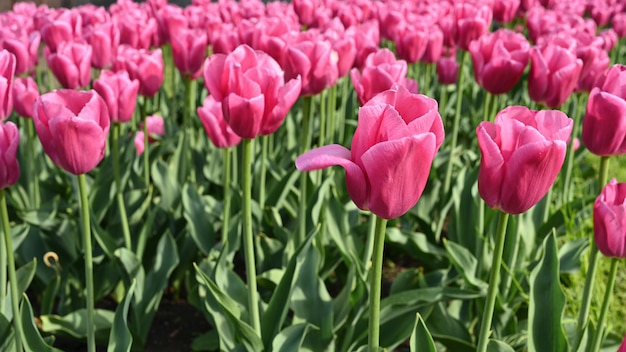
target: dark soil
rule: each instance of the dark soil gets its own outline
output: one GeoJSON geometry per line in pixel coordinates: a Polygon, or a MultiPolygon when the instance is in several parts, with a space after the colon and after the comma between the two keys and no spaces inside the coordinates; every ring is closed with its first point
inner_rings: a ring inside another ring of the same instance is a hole
{"type": "Polygon", "coordinates": [[[167,300],[165,298],[161,302],[158,310],[155,316],[147,341],[146,352],[174,352],[191,351],[191,346],[193,339],[200,335],[209,331],[210,327],[204,316],[186,301],[182,301],[167,300]]]}

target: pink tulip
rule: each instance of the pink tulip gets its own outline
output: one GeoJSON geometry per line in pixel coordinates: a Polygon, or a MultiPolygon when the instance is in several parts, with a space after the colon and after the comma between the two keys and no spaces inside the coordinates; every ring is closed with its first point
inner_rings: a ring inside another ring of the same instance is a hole
{"type": "Polygon", "coordinates": [[[210,140],[219,148],[227,148],[235,146],[240,143],[241,139],[230,127],[226,122],[223,116],[222,108],[222,104],[209,95],[205,98],[203,106],[197,108],[198,115],[210,140]]]}
{"type": "Polygon", "coordinates": [[[457,45],[463,50],[467,51],[471,42],[489,31],[489,29],[492,19],[492,9],[485,5],[478,6],[471,3],[467,3],[457,3],[454,8],[455,24],[455,36],[457,45]]]}
{"type": "Polygon", "coordinates": [[[124,70],[127,71],[131,80],[137,79],[140,83],[139,94],[146,97],[153,97],[162,85],[164,78],[164,64],[161,49],[157,49],[153,51],[139,50],[133,48],[125,45],[121,45],[117,56],[112,67],[114,71],[124,70]]]}
{"type": "Polygon", "coordinates": [[[512,214],[519,214],[528,210],[543,198],[554,182],[564,162],[568,142],[574,122],[563,113],[557,110],[534,111],[522,106],[510,106],[498,113],[494,122],[481,122],[476,131],[482,156],[479,170],[478,183],[479,193],[488,206],[512,214]]]}
{"type": "Polygon", "coordinates": [[[158,30],[156,19],[149,17],[147,12],[146,12],[138,8],[137,9],[126,11],[115,16],[117,22],[119,27],[120,35],[120,44],[126,44],[137,49],[149,49],[153,41],[153,37],[157,36],[158,30]]]}
{"type": "Polygon", "coordinates": [[[551,43],[531,48],[530,54],[531,64],[528,80],[528,91],[530,98],[536,102],[543,104],[551,108],[555,108],[561,105],[569,98],[577,84],[578,79],[583,65],[582,60],[576,58],[574,54],[567,50],[551,43]]]}
{"type": "Polygon", "coordinates": [[[301,171],[313,171],[336,165],[341,166],[346,170],[346,183],[349,195],[358,208],[368,210],[382,218],[391,219],[399,217],[412,208],[418,201],[424,189],[434,157],[444,138],[443,124],[437,109],[437,102],[425,96],[411,93],[402,87],[380,93],[359,110],[358,125],[352,140],[352,150],[336,144],[324,146],[307,152],[296,159],[296,167],[301,171]]]}
{"type": "Polygon", "coordinates": [[[381,49],[376,52],[369,55],[365,62],[363,70],[361,73],[355,68],[350,72],[350,77],[358,97],[360,104],[363,105],[379,93],[392,88],[396,85],[401,85],[407,88],[413,93],[417,93],[417,82],[406,78],[407,70],[407,63],[403,60],[396,60],[395,55],[387,49],[381,49]]]}
{"type": "Polygon", "coordinates": [[[214,54],[206,60],[204,71],[204,81],[206,87],[215,100],[222,103],[223,114],[225,119],[234,132],[243,138],[254,138],[258,135],[266,135],[275,132],[282,123],[287,113],[300,95],[301,85],[300,77],[285,82],[284,74],[277,62],[268,55],[259,51],[255,51],[247,45],[240,45],[230,55],[214,54]]]}
{"type": "Polygon", "coordinates": [[[38,53],[41,37],[38,32],[34,32],[28,35],[10,38],[5,34],[0,33],[0,37],[4,36],[4,38],[0,39],[0,47],[7,50],[15,55],[16,59],[15,75],[20,75],[28,72],[33,71],[38,61],[38,53]]]}
{"type": "Polygon", "coordinates": [[[441,57],[437,62],[436,71],[437,69],[438,80],[440,84],[445,85],[456,84],[458,76],[459,64],[456,60],[455,55],[447,57],[441,57]]]}
{"type": "Polygon", "coordinates": [[[489,34],[484,35],[470,44],[469,48],[473,61],[474,75],[476,80],[479,85],[492,94],[502,94],[511,90],[520,79],[528,62],[529,52],[530,46],[523,35],[506,29],[501,29],[489,34]]]}
{"type": "Polygon", "coordinates": [[[614,29],[620,39],[626,37],[626,13],[618,13],[613,17],[611,22],[612,24],[612,28],[614,29]]]}
{"type": "Polygon", "coordinates": [[[81,37],[82,31],[82,19],[78,13],[72,10],[63,9],[61,10],[56,10],[55,16],[45,16],[42,22],[40,31],[43,42],[48,46],[51,52],[55,52],[61,43],[72,41],[81,37]]]}
{"type": "Polygon", "coordinates": [[[0,121],[4,120],[9,117],[13,109],[12,87],[14,79],[16,63],[15,56],[6,50],[2,50],[0,53],[0,121]]]}
{"type": "Polygon", "coordinates": [[[185,28],[180,30],[171,37],[171,44],[174,63],[182,75],[186,75],[194,79],[200,76],[202,65],[206,56],[207,46],[207,36],[205,31],[198,29],[189,29],[185,28]]]}
{"type": "Polygon", "coordinates": [[[429,28],[428,41],[424,53],[421,58],[420,61],[428,63],[436,63],[442,55],[443,49],[443,42],[444,40],[443,33],[437,25],[433,27],[429,28]]]}
{"type": "MultiPolygon", "coordinates": [[[[157,141],[158,137],[165,135],[164,121],[162,117],[158,115],[151,115],[146,118],[147,127],[148,135],[148,143],[151,144],[157,141]]],[[[134,144],[136,148],[137,155],[141,155],[145,150],[143,124],[139,125],[141,130],[137,132],[134,140],[134,144]]]]}
{"type": "Polygon", "coordinates": [[[520,0],[495,0],[493,7],[493,19],[499,22],[504,23],[508,23],[512,21],[516,17],[520,4],[520,0]]]}
{"type": "Polygon", "coordinates": [[[18,181],[20,174],[20,169],[17,157],[17,151],[19,144],[19,132],[15,124],[11,122],[0,122],[0,189],[3,189],[13,185],[18,181]]]}
{"type": "Polygon", "coordinates": [[[338,79],[338,58],[337,53],[333,51],[331,43],[318,36],[307,37],[303,34],[292,43],[288,43],[283,52],[281,62],[285,72],[285,79],[290,80],[300,76],[302,81],[302,86],[301,95],[306,96],[318,94],[325,89],[334,86],[338,79]]]}
{"type": "Polygon", "coordinates": [[[87,31],[84,36],[92,48],[93,52],[92,59],[92,65],[94,68],[103,69],[111,64],[116,56],[120,41],[120,32],[113,22],[106,23],[95,25],[87,31]]]}
{"type": "Polygon", "coordinates": [[[595,201],[593,214],[594,222],[594,234],[595,242],[599,250],[607,257],[622,258],[626,258],[626,183],[619,183],[613,178],[603,189],[595,201]]]}
{"type": "Polygon", "coordinates": [[[39,93],[38,86],[32,77],[17,77],[13,83],[13,106],[17,114],[23,117],[32,118],[34,101],[39,97],[39,93]]]}
{"type": "Polygon", "coordinates": [[[626,66],[622,65],[614,65],[598,79],[595,86],[590,93],[585,116],[583,120],[582,140],[584,145],[594,154],[602,156],[619,155],[626,154],[626,66]]]}
{"type": "Polygon", "coordinates": [[[96,92],[104,99],[109,111],[111,122],[116,123],[128,122],[132,119],[136,106],[139,87],[139,81],[130,79],[128,73],[125,71],[111,72],[113,71],[103,70],[99,79],[95,80],[93,86],[96,92]]]}
{"type": "Polygon", "coordinates": [[[354,39],[357,51],[355,62],[355,67],[361,68],[370,54],[379,50],[380,36],[378,21],[374,20],[370,20],[358,25],[353,26],[347,29],[345,35],[354,39]]]}
{"type": "Polygon", "coordinates": [[[625,335],[624,339],[617,352],[626,352],[626,337],[625,335]]]}
{"type": "Polygon", "coordinates": [[[76,42],[63,42],[57,46],[57,52],[46,55],[48,66],[63,88],[70,89],[74,89],[87,87],[91,80],[91,65],[92,49],[89,45],[76,42]]]}
{"type": "Polygon", "coordinates": [[[405,60],[409,63],[416,63],[425,53],[428,42],[429,33],[428,32],[428,28],[422,25],[407,24],[402,33],[399,33],[395,41],[396,43],[396,50],[399,58],[405,60]]]}
{"type": "Polygon", "coordinates": [[[33,109],[33,118],[36,130],[44,150],[56,165],[69,172],[76,175],[87,173],[97,166],[104,156],[107,136],[109,131],[110,119],[105,102],[95,91],[79,91],[62,89],[41,95],[35,102],[33,109]]]}

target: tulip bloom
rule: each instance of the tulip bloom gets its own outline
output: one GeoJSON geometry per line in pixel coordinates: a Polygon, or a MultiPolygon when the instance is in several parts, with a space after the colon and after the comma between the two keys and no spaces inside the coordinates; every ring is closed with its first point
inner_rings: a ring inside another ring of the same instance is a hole
{"type": "Polygon", "coordinates": [[[475,79],[479,85],[492,94],[502,94],[511,90],[520,79],[528,62],[530,45],[526,40],[523,35],[506,29],[500,29],[490,34],[484,35],[470,44],[469,48],[472,58],[475,79]]]}
{"type": "Polygon", "coordinates": [[[210,140],[219,148],[227,148],[235,146],[240,143],[241,139],[230,127],[226,122],[223,116],[221,103],[216,101],[210,95],[205,98],[203,107],[197,107],[197,113],[210,140]]]}
{"type": "Polygon", "coordinates": [[[85,34],[85,38],[92,48],[93,52],[91,64],[95,68],[102,69],[110,65],[116,56],[120,41],[120,34],[119,30],[113,22],[99,24],[94,26],[85,34]]]}
{"type": "Polygon", "coordinates": [[[597,247],[606,257],[626,258],[626,183],[619,183],[613,178],[603,189],[595,201],[593,214],[594,224],[594,236],[597,247]]]}
{"type": "Polygon", "coordinates": [[[16,37],[11,37],[4,33],[3,34],[0,29],[0,47],[7,50],[15,55],[16,59],[15,75],[20,75],[28,72],[33,71],[38,61],[38,51],[41,39],[39,32],[34,32],[30,34],[16,37]]]}
{"type": "Polygon", "coordinates": [[[201,72],[201,68],[204,61],[207,49],[207,36],[206,31],[198,29],[192,29],[182,28],[171,37],[171,44],[174,63],[182,75],[187,75],[194,79],[200,76],[201,72]]]}
{"type": "Polygon", "coordinates": [[[13,108],[12,89],[14,78],[16,64],[14,55],[6,50],[2,50],[0,53],[0,121],[8,118],[11,113],[13,108]]]}
{"type": "MultiPolygon", "coordinates": [[[[146,118],[147,127],[148,135],[148,143],[152,144],[156,141],[158,137],[165,135],[165,131],[163,118],[158,115],[151,115],[146,118]]],[[[137,151],[137,155],[142,155],[145,149],[144,140],[143,123],[139,126],[141,130],[137,132],[134,140],[134,144],[137,151]]]]}
{"type": "Polygon", "coordinates": [[[95,91],[56,90],[40,96],[35,102],[33,109],[33,120],[43,148],[46,153],[56,165],[69,172],[76,175],[87,173],[97,166],[104,156],[106,139],[109,131],[110,121],[108,110],[104,101],[95,91]]]}
{"type": "Polygon", "coordinates": [[[300,76],[302,81],[301,95],[306,96],[315,95],[336,84],[338,77],[338,57],[336,52],[332,50],[332,46],[330,42],[321,38],[303,38],[301,42],[288,43],[283,51],[282,62],[282,66],[285,72],[285,79],[294,79],[300,76]]]}
{"type": "Polygon", "coordinates": [[[626,352],[626,337],[625,335],[624,339],[617,352],[626,352]]]}
{"type": "Polygon", "coordinates": [[[214,54],[206,60],[204,71],[204,78],[205,86],[216,101],[221,102],[224,118],[234,132],[243,138],[253,139],[258,135],[267,135],[276,131],[282,123],[287,113],[300,95],[301,85],[300,78],[292,79],[285,83],[283,71],[276,61],[263,52],[255,51],[247,45],[240,45],[230,55],[214,54]]]}
{"type": "Polygon", "coordinates": [[[484,34],[488,32],[493,17],[492,9],[486,5],[475,5],[471,3],[457,3],[454,8],[455,26],[455,40],[458,46],[463,50],[467,51],[471,42],[479,38],[484,34]]]}
{"type": "Polygon", "coordinates": [[[626,81],[626,66],[622,65],[614,65],[601,76],[596,83],[596,87],[592,89],[587,105],[585,117],[583,121],[582,139],[585,146],[593,153],[600,156],[622,155],[626,153],[626,92],[625,87],[626,81]]]}
{"type": "Polygon", "coordinates": [[[576,58],[574,54],[568,50],[551,43],[547,43],[538,47],[533,47],[530,52],[531,65],[528,80],[528,91],[530,98],[536,102],[543,104],[551,108],[555,108],[561,105],[569,98],[576,86],[583,66],[582,60],[576,58]]]}
{"type": "Polygon", "coordinates": [[[32,118],[34,101],[39,97],[39,93],[38,86],[32,77],[19,77],[15,79],[13,86],[13,106],[15,110],[21,117],[32,118]]]}
{"type": "Polygon", "coordinates": [[[70,89],[74,89],[87,87],[91,80],[91,66],[92,48],[87,44],[83,44],[76,42],[63,42],[58,45],[56,52],[46,55],[49,67],[63,88],[70,89]]]}
{"type": "Polygon", "coordinates": [[[138,50],[128,46],[122,45],[114,62],[113,69],[115,71],[124,70],[128,72],[130,78],[138,80],[140,84],[139,90],[139,94],[146,97],[153,97],[162,85],[164,78],[164,65],[161,48],[150,52],[143,50],[138,50]]]}
{"type": "Polygon", "coordinates": [[[114,72],[105,70],[101,72],[100,78],[94,82],[93,86],[95,90],[105,100],[111,118],[111,122],[116,123],[127,122],[131,120],[136,106],[137,98],[139,87],[139,81],[130,79],[128,73],[125,71],[114,72]]]}
{"type": "Polygon", "coordinates": [[[444,138],[444,132],[436,101],[423,95],[410,93],[405,87],[400,87],[378,94],[359,110],[358,125],[352,140],[352,150],[336,144],[324,146],[307,152],[296,159],[296,167],[302,171],[313,171],[336,165],[341,166],[346,170],[346,183],[349,195],[356,205],[363,210],[369,210],[381,218],[392,219],[403,215],[417,203],[424,189],[434,157],[444,138]]]}
{"type": "Polygon", "coordinates": [[[15,124],[11,122],[5,122],[7,123],[0,122],[0,189],[3,189],[13,185],[18,181],[20,174],[20,170],[17,158],[17,151],[19,144],[19,132],[15,124]]]}
{"type": "Polygon", "coordinates": [[[511,106],[497,113],[495,123],[483,122],[476,129],[478,141],[482,156],[479,170],[478,183],[479,193],[488,206],[512,214],[519,214],[528,210],[544,197],[554,182],[564,162],[568,142],[574,122],[560,111],[552,110],[533,111],[521,106],[511,106]]]}
{"type": "Polygon", "coordinates": [[[455,84],[457,80],[458,76],[459,64],[456,60],[456,57],[453,55],[449,57],[441,57],[437,62],[436,68],[438,79],[440,84],[445,85],[455,84]]]}

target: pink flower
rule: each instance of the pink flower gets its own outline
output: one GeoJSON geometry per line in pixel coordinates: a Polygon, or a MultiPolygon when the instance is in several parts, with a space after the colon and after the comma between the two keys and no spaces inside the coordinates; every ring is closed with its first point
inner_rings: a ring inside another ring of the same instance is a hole
{"type": "MultiPolygon", "coordinates": [[[[146,120],[148,135],[148,143],[152,144],[156,141],[158,137],[165,135],[164,121],[162,117],[158,115],[150,115],[152,116],[147,116],[146,120]]],[[[140,125],[141,130],[137,132],[134,140],[134,144],[136,148],[137,155],[142,155],[145,149],[144,139],[143,124],[140,125]]]]}
{"type": "Polygon", "coordinates": [[[530,98],[536,102],[543,104],[551,108],[555,108],[561,105],[569,98],[576,86],[583,65],[582,60],[576,58],[574,54],[566,49],[550,43],[537,47],[533,47],[530,52],[531,66],[528,81],[528,91],[530,98]]]}
{"type": "Polygon", "coordinates": [[[39,97],[39,93],[38,86],[32,77],[17,77],[13,83],[13,106],[17,114],[23,117],[32,118],[34,101],[39,97]]]}
{"type": "Polygon", "coordinates": [[[125,71],[112,72],[112,71],[105,70],[101,72],[100,78],[94,81],[93,87],[104,100],[108,108],[112,123],[118,123],[127,122],[131,120],[136,107],[137,98],[139,87],[139,81],[130,79],[128,73],[125,71]]]}
{"type": "Polygon", "coordinates": [[[104,156],[107,136],[109,131],[110,119],[105,102],[95,91],[79,91],[62,89],[41,95],[35,102],[33,109],[33,120],[40,140],[44,150],[56,165],[69,172],[76,175],[87,173],[97,166],[104,156]]]}
{"type": "Polygon", "coordinates": [[[520,0],[495,0],[493,7],[493,18],[497,21],[503,23],[508,23],[512,21],[516,17],[518,9],[520,5],[520,0]]]}
{"type": "Polygon", "coordinates": [[[506,29],[501,29],[489,34],[484,35],[470,44],[469,49],[473,60],[474,74],[476,80],[479,85],[492,94],[502,94],[511,90],[520,79],[526,66],[527,66],[530,46],[523,35],[506,29]]]}
{"type": "Polygon", "coordinates": [[[3,189],[13,185],[18,181],[20,174],[20,169],[17,157],[17,151],[19,144],[19,132],[15,124],[11,122],[0,122],[0,189],[3,189]]]}
{"type": "Polygon", "coordinates": [[[94,25],[90,30],[85,33],[86,40],[92,48],[93,52],[91,64],[95,68],[102,69],[110,65],[116,56],[120,41],[120,32],[114,24],[113,22],[110,22],[94,25]]]}
{"type": "Polygon", "coordinates": [[[554,182],[564,162],[568,142],[574,122],[558,110],[543,110],[538,112],[521,106],[510,106],[498,113],[494,122],[481,122],[476,131],[482,156],[479,170],[478,183],[479,193],[488,206],[512,214],[519,214],[528,210],[543,198],[554,182]]]}
{"type": "Polygon", "coordinates": [[[456,60],[455,55],[447,57],[441,57],[437,62],[436,70],[437,70],[438,79],[440,84],[445,85],[455,84],[457,80],[458,76],[459,64],[456,60]]]}
{"type": "Polygon", "coordinates": [[[0,53],[0,121],[1,121],[9,117],[13,109],[12,87],[14,79],[16,63],[15,56],[6,50],[2,50],[0,53]]]}
{"type": "Polygon", "coordinates": [[[359,110],[358,125],[352,140],[352,150],[336,144],[324,146],[307,152],[296,159],[296,167],[301,171],[313,171],[336,165],[341,166],[346,170],[346,183],[349,195],[359,209],[368,210],[382,218],[392,219],[403,215],[417,203],[424,189],[434,157],[444,138],[443,124],[437,109],[436,101],[423,95],[412,94],[403,87],[383,92],[375,97],[359,110]]]}
{"type": "Polygon", "coordinates": [[[396,44],[396,50],[399,58],[405,60],[409,63],[416,63],[425,53],[429,40],[429,29],[422,25],[407,24],[402,33],[399,33],[395,40],[396,44]]]}
{"type": "Polygon", "coordinates": [[[477,6],[471,3],[464,3],[457,3],[454,8],[455,24],[455,35],[457,45],[463,50],[467,51],[471,42],[489,31],[489,27],[492,20],[492,10],[486,5],[477,6]]]}
{"type": "Polygon", "coordinates": [[[626,335],[625,337],[617,352],[626,352],[626,335]]]}
{"type": "Polygon", "coordinates": [[[266,135],[275,132],[281,124],[300,94],[301,84],[300,78],[292,79],[285,82],[284,74],[277,62],[268,55],[259,51],[255,51],[247,45],[240,45],[230,55],[214,54],[206,60],[204,71],[204,79],[205,85],[215,100],[222,103],[222,108],[225,119],[234,132],[243,138],[254,138],[259,135],[266,135]]]}
{"type": "Polygon", "coordinates": [[[205,98],[203,106],[197,108],[198,115],[210,140],[219,148],[227,148],[235,146],[240,143],[241,139],[230,127],[226,122],[223,116],[222,108],[222,104],[214,100],[210,95],[205,98]]]}
{"type": "Polygon", "coordinates": [[[153,51],[138,50],[128,46],[122,45],[114,62],[113,69],[115,71],[123,70],[127,71],[131,80],[137,79],[140,83],[139,94],[143,96],[150,97],[154,96],[161,86],[164,79],[164,64],[161,49],[157,49],[153,51]]]}
{"type": "Polygon", "coordinates": [[[622,258],[626,258],[626,183],[619,183],[613,178],[603,189],[595,201],[593,214],[594,222],[594,236],[597,247],[606,257],[622,258]]]}
{"type": "Polygon", "coordinates": [[[0,39],[0,47],[7,50],[15,55],[16,59],[15,75],[20,75],[32,71],[38,63],[38,51],[41,39],[40,33],[34,32],[29,35],[9,37],[0,33],[0,37],[4,36],[4,38],[0,39]]]}
{"type": "Polygon", "coordinates": [[[58,45],[57,52],[46,55],[49,67],[63,88],[70,89],[75,89],[87,87],[91,80],[91,65],[92,49],[89,45],[76,42],[63,42],[58,45]]]}
{"type": "Polygon", "coordinates": [[[206,56],[207,46],[207,36],[205,31],[198,29],[192,29],[182,28],[171,37],[172,54],[173,54],[174,63],[182,75],[186,75],[194,79],[200,76],[202,65],[206,56]]]}

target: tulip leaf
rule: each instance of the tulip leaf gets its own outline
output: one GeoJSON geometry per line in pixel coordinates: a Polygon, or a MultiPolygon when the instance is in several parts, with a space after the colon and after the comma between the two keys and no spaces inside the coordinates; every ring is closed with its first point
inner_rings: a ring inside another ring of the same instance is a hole
{"type": "Polygon", "coordinates": [[[193,339],[191,347],[192,351],[213,351],[218,350],[220,346],[219,343],[219,336],[216,330],[211,330],[193,339]]]}
{"type": "MultiPolygon", "coordinates": [[[[86,309],[82,308],[63,316],[53,314],[49,315],[43,315],[40,317],[41,321],[41,329],[43,332],[55,334],[64,333],[75,338],[85,338],[87,335],[86,317],[87,313],[86,309]]],[[[113,322],[114,314],[112,311],[101,309],[94,309],[94,322],[96,334],[108,336],[110,328],[113,322]]]]}
{"type": "Polygon", "coordinates": [[[35,324],[34,315],[31,305],[27,296],[24,294],[20,311],[20,316],[21,324],[24,336],[23,342],[24,344],[25,350],[29,351],[46,352],[60,352],[62,351],[48,345],[39,332],[35,324]]]}
{"type": "Polygon", "coordinates": [[[433,339],[420,314],[418,312],[416,315],[416,319],[412,334],[410,340],[410,352],[437,352],[437,349],[433,339]]]}
{"type": "Polygon", "coordinates": [[[529,351],[547,351],[558,352],[567,350],[567,341],[562,324],[562,318],[565,305],[565,297],[560,284],[559,269],[559,262],[557,254],[557,246],[554,232],[544,239],[543,248],[543,254],[538,264],[532,271],[530,277],[530,297],[528,323],[528,329],[529,333],[528,344],[529,351]]]}
{"type": "Polygon", "coordinates": [[[574,274],[579,272],[580,268],[581,260],[583,256],[589,248],[589,239],[585,237],[569,241],[559,248],[558,257],[559,255],[559,265],[561,273],[574,274]]]}
{"type": "Polygon", "coordinates": [[[488,284],[476,277],[478,268],[478,262],[469,250],[451,241],[444,240],[444,246],[447,252],[450,260],[456,269],[464,278],[468,284],[481,290],[486,291],[488,284]]]}
{"type": "Polygon", "coordinates": [[[181,194],[179,185],[175,174],[163,160],[157,160],[152,166],[151,171],[151,175],[154,183],[161,195],[159,206],[166,211],[171,211],[176,204],[181,194]]]}
{"type": "Polygon", "coordinates": [[[129,328],[128,329],[127,319],[129,308],[134,292],[137,281],[133,281],[124,298],[117,307],[114,318],[109,338],[109,342],[107,350],[109,352],[129,352],[131,348],[133,340],[132,335],[129,328]]]}
{"type": "Polygon", "coordinates": [[[13,327],[10,321],[2,314],[0,314],[0,351],[12,351],[16,349],[14,342],[14,334],[13,327]]]}
{"type": "Polygon", "coordinates": [[[276,335],[272,343],[271,351],[282,352],[287,352],[296,351],[300,350],[302,344],[307,334],[311,327],[309,324],[303,323],[289,326],[276,335]]]}
{"type": "Polygon", "coordinates": [[[210,219],[207,215],[203,198],[199,195],[195,186],[191,183],[185,183],[182,194],[183,212],[184,217],[187,221],[187,225],[189,229],[189,233],[200,250],[206,255],[210,254],[211,249],[215,243],[215,234],[210,219]]]}
{"type": "Polygon", "coordinates": [[[490,339],[487,345],[487,352],[514,352],[515,350],[510,346],[504,342],[498,340],[490,339]]]}

